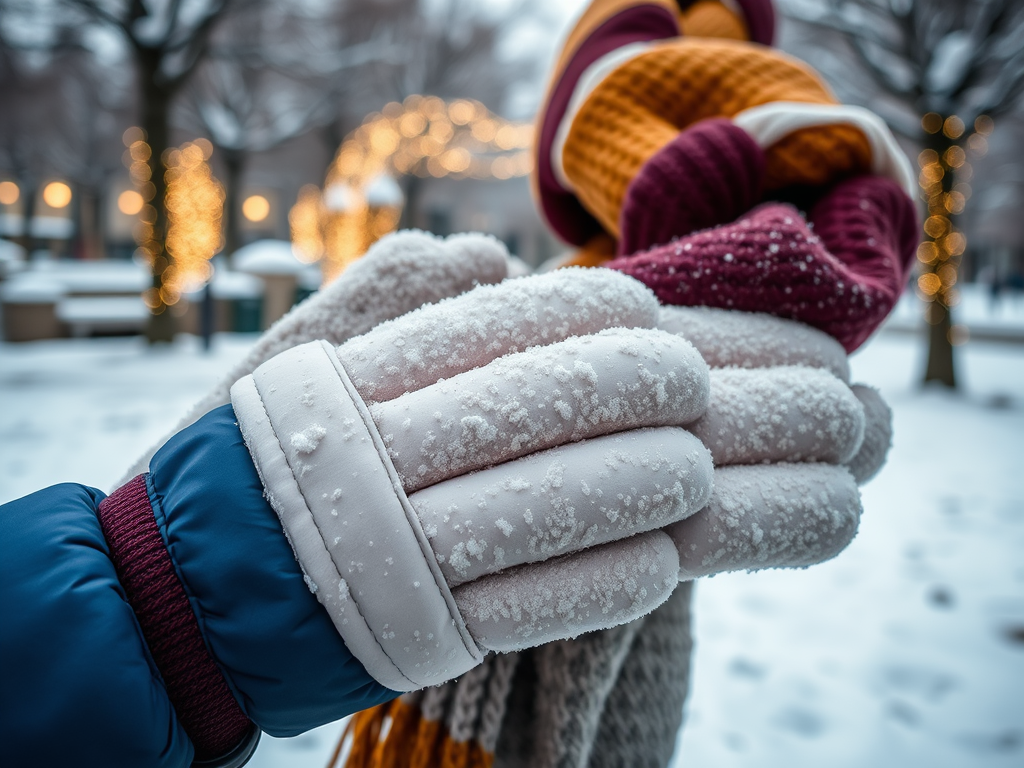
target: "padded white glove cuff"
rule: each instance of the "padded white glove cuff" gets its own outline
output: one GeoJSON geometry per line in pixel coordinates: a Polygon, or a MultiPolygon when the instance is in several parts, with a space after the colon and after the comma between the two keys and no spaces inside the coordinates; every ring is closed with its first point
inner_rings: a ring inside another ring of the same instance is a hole
{"type": "Polygon", "coordinates": [[[480,663],[483,655],[466,627],[371,416],[351,382],[331,344],[323,340],[298,346],[269,360],[231,387],[231,400],[243,436],[265,488],[309,584],[350,650],[376,680],[395,691],[411,691],[452,679],[480,663]],[[351,513],[337,512],[342,503],[351,513]]]}

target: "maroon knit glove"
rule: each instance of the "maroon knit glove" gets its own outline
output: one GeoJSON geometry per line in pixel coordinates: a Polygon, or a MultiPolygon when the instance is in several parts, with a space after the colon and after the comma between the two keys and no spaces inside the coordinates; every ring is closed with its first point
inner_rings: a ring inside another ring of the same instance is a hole
{"type": "Polygon", "coordinates": [[[834,336],[849,353],[861,345],[891,312],[904,286],[906,271],[917,243],[917,221],[912,201],[888,178],[868,176],[841,181],[812,208],[809,225],[791,205],[768,202],[733,223],[702,231],[647,251],[615,259],[605,266],[622,271],[647,284],[664,304],[715,307],[764,312],[805,322],[834,336]]]}
{"type": "Polygon", "coordinates": [[[628,186],[619,219],[619,255],[632,254],[699,230],[731,222],[761,201],[761,187],[765,164],[764,152],[747,132],[722,117],[700,121],[685,130],[648,160],[628,186]]]}

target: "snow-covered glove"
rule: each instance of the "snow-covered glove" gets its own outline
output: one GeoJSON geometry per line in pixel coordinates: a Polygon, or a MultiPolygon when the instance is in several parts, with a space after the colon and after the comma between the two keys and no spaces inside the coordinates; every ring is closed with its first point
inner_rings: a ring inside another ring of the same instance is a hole
{"type": "Polygon", "coordinates": [[[862,509],[857,485],[868,481],[882,466],[891,441],[891,412],[876,390],[861,384],[848,385],[849,371],[845,350],[833,337],[800,323],[768,315],[702,307],[662,307],[659,327],[690,340],[710,366],[711,396],[707,412],[687,428],[707,445],[715,460],[714,492],[706,510],[666,529],[678,546],[683,580],[725,571],[807,566],[835,557],[855,536],[862,509]]]}
{"type": "Polygon", "coordinates": [[[376,680],[395,690],[411,690],[451,679],[478,664],[488,650],[509,651],[624,623],[647,613],[669,597],[679,569],[675,546],[660,529],[703,508],[711,492],[712,457],[693,435],[677,426],[698,419],[708,404],[708,369],[690,343],[657,329],[657,301],[640,283],[610,271],[575,269],[488,286],[395,319],[339,347],[321,341],[292,348],[269,361],[231,387],[232,404],[248,448],[303,571],[346,644],[376,680]]]}
{"type": "Polygon", "coordinates": [[[485,286],[387,322],[339,346],[317,340],[281,352],[233,385],[230,399],[172,437],[154,454],[149,470],[108,495],[73,483],[49,488],[0,508],[0,602],[6,607],[0,638],[4,656],[19,659],[0,685],[0,742],[15,764],[186,767],[194,760],[238,767],[253,753],[260,731],[290,736],[393,698],[399,692],[442,682],[480,663],[487,651],[521,648],[632,620],[661,604],[678,584],[679,554],[663,528],[706,506],[714,473],[710,454],[697,438],[677,425],[695,421],[708,406],[708,368],[689,341],[656,329],[659,305],[650,291],[631,278],[608,270],[574,270],[485,286]]]}
{"type": "Polygon", "coordinates": [[[354,263],[337,279],[296,306],[263,334],[245,358],[231,368],[218,382],[179,422],[174,429],[136,461],[117,485],[121,485],[147,469],[154,454],[172,436],[215,408],[229,402],[229,390],[232,384],[278,353],[302,343],[322,339],[338,344],[367,331],[382,322],[402,315],[423,305],[463,293],[476,285],[497,283],[505,278],[509,256],[506,247],[494,237],[472,233],[454,234],[444,239],[418,230],[404,230],[386,236],[374,244],[364,257],[354,263]]]}

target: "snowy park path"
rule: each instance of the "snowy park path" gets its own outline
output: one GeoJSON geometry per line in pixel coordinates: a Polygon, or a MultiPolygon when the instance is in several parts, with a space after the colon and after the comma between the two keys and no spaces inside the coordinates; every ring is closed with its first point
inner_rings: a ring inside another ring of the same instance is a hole
{"type": "MultiPolygon", "coordinates": [[[[884,333],[853,359],[854,379],[878,386],[895,411],[895,443],[888,466],[864,490],[865,514],[857,540],[836,560],[808,571],[719,576],[698,585],[694,610],[697,636],[692,695],[675,765],[696,768],[828,766],[832,768],[1020,768],[1024,758],[1024,345],[971,343],[960,349],[964,396],[916,389],[922,349],[917,338],[884,333]]],[[[129,464],[172,425],[254,341],[254,337],[218,336],[213,355],[204,355],[191,337],[165,349],[148,350],[140,339],[100,339],[0,345],[0,503],[56,482],[71,480],[109,489],[129,464]]],[[[336,723],[293,739],[265,739],[251,765],[257,768],[323,767],[340,728],[336,723]]]]}

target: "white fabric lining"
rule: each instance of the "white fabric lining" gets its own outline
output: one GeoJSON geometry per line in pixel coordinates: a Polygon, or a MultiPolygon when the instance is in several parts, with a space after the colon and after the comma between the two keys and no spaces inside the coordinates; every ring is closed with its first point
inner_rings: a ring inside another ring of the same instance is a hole
{"type": "Polygon", "coordinates": [[[856,127],[865,135],[872,149],[872,173],[892,179],[915,201],[917,192],[917,184],[911,165],[884,121],[868,109],[854,105],[805,103],[777,101],[750,108],[739,113],[732,118],[734,123],[748,133],[763,148],[770,147],[792,132],[809,127],[841,124],[856,127]]]}
{"type": "Polygon", "coordinates": [[[329,342],[312,342],[276,356],[232,387],[232,398],[248,447],[312,590],[328,612],[350,651],[377,681],[394,690],[407,691],[442,682],[480,663],[482,656],[457,613],[451,615],[454,602],[430,552],[408,520],[411,511],[374,427],[353,399],[354,389],[329,342]]]}
{"type": "MultiPolygon", "coordinates": [[[[290,545],[308,583],[325,584],[330,580],[346,583],[336,567],[318,530],[315,537],[311,536],[310,523],[316,529],[312,514],[299,488],[252,376],[246,376],[231,387],[231,400],[242,435],[266,491],[266,497],[278,516],[290,545]],[[313,545],[318,538],[322,546],[317,550],[313,545]]],[[[382,679],[406,679],[379,645],[355,601],[353,601],[354,623],[350,617],[328,608],[328,614],[354,656],[357,648],[370,648],[375,642],[380,653],[372,654],[373,659],[364,659],[365,653],[356,656],[379,682],[385,684],[382,679]],[[379,668],[388,665],[393,668],[385,672],[379,668]]]]}

